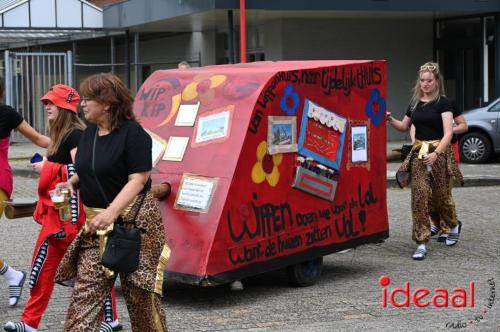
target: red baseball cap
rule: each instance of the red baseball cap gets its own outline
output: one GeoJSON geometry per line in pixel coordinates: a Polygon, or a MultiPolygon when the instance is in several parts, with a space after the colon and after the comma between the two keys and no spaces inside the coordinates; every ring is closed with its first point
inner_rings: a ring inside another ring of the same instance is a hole
{"type": "Polygon", "coordinates": [[[42,98],[41,96],[41,101],[45,104],[49,101],[58,107],[64,109],[77,113],[77,108],[80,102],[80,97],[77,91],[73,88],[69,86],[61,84],[57,84],[52,87],[42,98]]]}

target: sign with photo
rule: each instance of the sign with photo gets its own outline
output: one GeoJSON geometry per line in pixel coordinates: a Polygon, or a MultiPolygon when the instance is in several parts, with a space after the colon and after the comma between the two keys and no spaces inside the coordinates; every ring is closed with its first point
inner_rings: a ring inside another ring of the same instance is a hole
{"type": "Polygon", "coordinates": [[[358,166],[365,167],[370,169],[369,156],[369,136],[370,120],[366,121],[351,120],[349,121],[350,131],[350,147],[348,150],[349,156],[346,167],[348,169],[351,167],[358,166]]]}
{"type": "Polygon", "coordinates": [[[312,158],[319,163],[334,169],[340,170],[340,166],[343,146],[345,138],[346,118],[328,110],[306,99],[302,116],[302,122],[298,145],[298,154],[312,158]]]}
{"type": "Polygon", "coordinates": [[[223,141],[229,137],[231,124],[232,114],[234,107],[232,104],[218,109],[199,117],[194,130],[194,137],[192,143],[192,147],[200,146],[211,143],[223,141]]]}
{"type": "Polygon", "coordinates": [[[268,133],[267,142],[268,152],[270,155],[280,153],[293,152],[297,152],[296,117],[294,116],[268,116],[268,133]]]}

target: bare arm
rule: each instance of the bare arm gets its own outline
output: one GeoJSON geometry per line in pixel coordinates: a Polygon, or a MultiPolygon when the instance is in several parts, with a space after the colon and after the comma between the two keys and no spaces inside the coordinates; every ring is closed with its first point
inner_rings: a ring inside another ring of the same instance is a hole
{"type": "Polygon", "coordinates": [[[453,119],[455,123],[455,125],[453,128],[453,134],[462,134],[468,131],[468,125],[463,115],[459,115],[453,119]]]}
{"type": "Polygon", "coordinates": [[[391,112],[387,112],[387,120],[388,122],[391,126],[399,131],[404,132],[408,131],[409,128],[411,124],[411,120],[406,114],[404,117],[401,121],[396,119],[391,116],[391,112]]]}
{"type": "Polygon", "coordinates": [[[115,221],[118,217],[144,187],[150,175],[149,171],[145,172],[135,173],[129,175],[127,184],[123,187],[119,193],[106,209],[91,220],[91,233],[93,233],[99,229],[104,229],[115,221]]]}
{"type": "Polygon", "coordinates": [[[49,146],[50,142],[50,138],[46,136],[39,133],[24,120],[22,122],[16,129],[28,139],[37,145],[41,147],[46,148],[49,146]]]}
{"type": "Polygon", "coordinates": [[[412,124],[410,128],[410,134],[411,144],[413,145],[415,142],[415,132],[416,130],[414,125],[412,124]]]}

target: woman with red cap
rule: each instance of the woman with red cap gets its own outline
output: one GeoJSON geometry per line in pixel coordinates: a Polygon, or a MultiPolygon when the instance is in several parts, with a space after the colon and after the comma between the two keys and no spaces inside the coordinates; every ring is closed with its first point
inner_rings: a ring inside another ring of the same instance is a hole
{"type": "MultiPolygon", "coordinates": [[[[54,278],[56,270],[67,249],[84,223],[85,217],[82,204],[78,192],[74,192],[72,196],[67,198],[69,205],[66,215],[57,210],[50,196],[58,182],[65,181],[74,174],[74,161],[78,144],[85,125],[79,118],[77,114],[77,108],[80,102],[80,98],[76,90],[66,85],[59,84],[52,87],[41,99],[45,106],[49,127],[50,144],[47,153],[48,157],[41,162],[35,163],[33,167],[40,172],[38,191],[39,198],[33,217],[42,226],[34,250],[32,258],[32,268],[29,278],[30,296],[22,314],[21,322],[7,322],[4,327],[5,330],[14,332],[25,331],[29,332],[36,331],[49,302],[54,286],[54,278]]],[[[112,322],[111,315],[108,315],[108,324],[112,322]]],[[[121,326],[112,330],[116,331],[121,330],[121,326]]]]}
{"type": "MultiPolygon", "coordinates": [[[[31,141],[41,147],[46,148],[50,142],[49,138],[39,133],[26,122],[19,113],[9,106],[0,104],[0,217],[2,217],[5,205],[4,202],[10,198],[13,188],[13,178],[11,169],[8,160],[8,152],[11,132],[15,129],[31,141]]],[[[6,279],[9,284],[9,306],[13,307],[16,306],[20,298],[26,275],[25,272],[18,271],[11,267],[4,260],[0,259],[0,275],[6,279]]],[[[2,99],[4,92],[3,84],[0,80],[0,99],[2,99]]]]}

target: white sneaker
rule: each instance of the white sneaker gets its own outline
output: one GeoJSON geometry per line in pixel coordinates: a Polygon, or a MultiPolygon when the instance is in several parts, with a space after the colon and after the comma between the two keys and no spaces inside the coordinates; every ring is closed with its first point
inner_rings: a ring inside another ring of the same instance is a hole
{"type": "Polygon", "coordinates": [[[230,289],[233,291],[242,291],[244,288],[242,282],[240,280],[236,280],[230,284],[230,289]]]}
{"type": "Polygon", "coordinates": [[[426,246],[424,245],[419,245],[416,250],[412,256],[413,259],[416,260],[424,260],[427,253],[426,246]]]}

